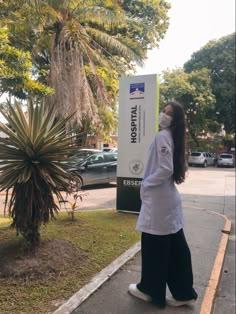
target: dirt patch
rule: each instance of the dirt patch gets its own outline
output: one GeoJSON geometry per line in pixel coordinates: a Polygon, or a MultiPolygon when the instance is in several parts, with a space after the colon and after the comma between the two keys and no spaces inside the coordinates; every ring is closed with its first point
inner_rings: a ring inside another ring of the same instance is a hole
{"type": "Polygon", "coordinates": [[[33,253],[24,254],[19,250],[19,246],[16,242],[10,243],[0,246],[0,267],[0,278],[18,277],[25,278],[47,278],[60,276],[60,274],[66,266],[76,264],[81,266],[86,261],[86,257],[84,253],[69,242],[62,240],[55,239],[55,240],[42,241],[40,247],[33,253]]]}

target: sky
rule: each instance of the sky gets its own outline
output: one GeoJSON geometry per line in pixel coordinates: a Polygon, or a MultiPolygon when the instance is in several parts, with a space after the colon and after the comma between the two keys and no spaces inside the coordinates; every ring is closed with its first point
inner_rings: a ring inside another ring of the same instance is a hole
{"type": "Polygon", "coordinates": [[[158,48],[149,51],[147,59],[143,68],[138,67],[136,75],[155,74],[159,74],[164,70],[170,69],[171,70],[177,67],[183,67],[184,63],[190,59],[192,54],[200,49],[211,40],[220,38],[235,32],[235,0],[166,0],[171,4],[172,8],[168,11],[169,21],[169,27],[164,38],[160,43],[158,48]]]}

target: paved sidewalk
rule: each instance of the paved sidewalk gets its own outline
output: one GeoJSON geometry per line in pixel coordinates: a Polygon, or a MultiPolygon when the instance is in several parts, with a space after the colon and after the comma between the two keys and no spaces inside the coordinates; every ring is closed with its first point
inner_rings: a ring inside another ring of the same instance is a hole
{"type": "MultiPolygon", "coordinates": [[[[192,259],[195,282],[194,284],[199,296],[197,303],[193,306],[187,306],[179,308],[173,308],[167,307],[161,310],[151,303],[141,301],[130,295],[127,291],[128,285],[139,281],[141,266],[140,251],[136,256],[126,263],[108,280],[98,289],[93,293],[83,302],[83,296],[81,299],[81,291],[70,300],[59,308],[55,313],[60,314],[72,313],[75,314],[137,314],[168,313],[193,313],[210,314],[215,296],[217,286],[219,282],[221,269],[223,263],[228,237],[227,233],[222,233],[223,228],[230,229],[230,222],[223,216],[218,213],[191,207],[185,207],[184,212],[186,223],[185,233],[192,253],[192,259]],[[77,301],[79,306],[75,307],[77,301]]],[[[84,293],[89,294],[89,290],[85,288],[84,293]]],[[[98,280],[94,278],[95,286],[98,280]]]]}

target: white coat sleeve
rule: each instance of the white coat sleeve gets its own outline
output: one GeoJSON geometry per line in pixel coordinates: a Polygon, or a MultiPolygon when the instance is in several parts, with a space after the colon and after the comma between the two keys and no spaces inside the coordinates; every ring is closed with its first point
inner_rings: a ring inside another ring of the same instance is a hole
{"type": "MultiPolygon", "coordinates": [[[[146,177],[142,184],[144,188],[145,187],[157,186],[160,185],[167,180],[172,177],[174,171],[173,164],[173,148],[170,140],[167,136],[163,135],[159,136],[157,136],[154,143],[153,148],[150,152],[150,154],[155,154],[156,156],[156,160],[155,165],[152,165],[152,170],[150,174],[146,177]]],[[[152,159],[154,162],[153,158],[149,158],[152,159]]]]}

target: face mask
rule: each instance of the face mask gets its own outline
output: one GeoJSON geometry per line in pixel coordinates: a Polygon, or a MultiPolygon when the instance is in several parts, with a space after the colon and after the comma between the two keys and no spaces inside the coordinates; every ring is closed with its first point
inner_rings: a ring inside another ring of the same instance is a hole
{"type": "Polygon", "coordinates": [[[172,117],[171,116],[164,114],[166,113],[161,112],[159,115],[158,121],[159,125],[162,129],[167,128],[170,126],[172,121],[172,117]]]}

